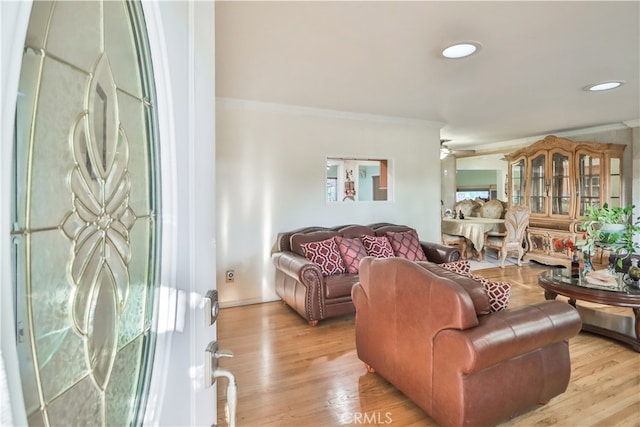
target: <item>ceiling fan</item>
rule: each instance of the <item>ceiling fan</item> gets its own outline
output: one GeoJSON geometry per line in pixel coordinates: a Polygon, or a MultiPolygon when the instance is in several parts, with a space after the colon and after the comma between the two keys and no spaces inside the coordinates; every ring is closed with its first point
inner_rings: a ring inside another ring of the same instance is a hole
{"type": "Polygon", "coordinates": [[[454,150],[449,148],[446,144],[446,143],[451,141],[452,140],[445,139],[441,139],[440,142],[440,158],[441,160],[445,158],[449,155],[453,155],[455,156],[457,155],[472,154],[476,152],[476,150],[454,150]]]}

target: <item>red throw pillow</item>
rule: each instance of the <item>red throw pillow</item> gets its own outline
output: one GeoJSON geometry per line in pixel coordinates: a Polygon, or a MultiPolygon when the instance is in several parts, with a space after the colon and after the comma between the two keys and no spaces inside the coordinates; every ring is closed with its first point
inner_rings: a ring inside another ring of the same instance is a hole
{"type": "Polygon", "coordinates": [[[426,261],[427,259],[425,254],[420,244],[418,236],[416,231],[412,229],[404,232],[386,232],[385,234],[389,241],[393,250],[395,256],[405,258],[412,261],[426,261]]]}
{"type": "Polygon", "coordinates": [[[360,238],[347,238],[340,236],[336,236],[335,239],[340,253],[348,273],[358,273],[360,260],[366,256],[367,256],[367,252],[360,238]]]}
{"type": "Polygon", "coordinates": [[[510,297],[511,284],[507,282],[494,281],[472,274],[470,268],[470,264],[468,260],[463,260],[454,262],[439,264],[440,267],[458,274],[472,278],[481,283],[487,292],[489,299],[491,312],[495,312],[507,309],[510,297]]]}
{"type": "Polygon", "coordinates": [[[367,252],[367,255],[378,258],[389,258],[394,257],[393,249],[387,237],[385,236],[377,236],[363,235],[361,238],[364,246],[367,252]]]}
{"type": "Polygon", "coordinates": [[[306,258],[319,266],[324,276],[328,276],[345,272],[345,266],[334,238],[330,238],[322,241],[303,243],[301,246],[306,258]]]}
{"type": "Polygon", "coordinates": [[[489,296],[491,311],[495,312],[507,309],[509,301],[511,288],[511,284],[507,282],[494,281],[481,277],[472,275],[473,278],[481,282],[484,288],[486,289],[489,296]]]}
{"type": "Polygon", "coordinates": [[[439,264],[439,266],[455,273],[462,275],[468,276],[471,274],[470,263],[468,260],[463,260],[459,261],[452,262],[439,264]]]}

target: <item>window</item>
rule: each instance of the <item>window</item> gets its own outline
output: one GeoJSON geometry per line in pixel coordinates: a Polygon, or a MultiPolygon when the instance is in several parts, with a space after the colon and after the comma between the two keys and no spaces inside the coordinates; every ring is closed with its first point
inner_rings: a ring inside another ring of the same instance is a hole
{"type": "Polygon", "coordinates": [[[467,199],[473,200],[478,199],[482,199],[486,201],[498,198],[497,197],[497,186],[493,185],[488,186],[468,187],[461,187],[457,188],[456,195],[456,202],[458,202],[467,199]]]}
{"type": "Polygon", "coordinates": [[[390,161],[386,159],[370,159],[330,157],[326,162],[326,202],[353,202],[382,201],[391,200],[391,184],[390,161]]]}

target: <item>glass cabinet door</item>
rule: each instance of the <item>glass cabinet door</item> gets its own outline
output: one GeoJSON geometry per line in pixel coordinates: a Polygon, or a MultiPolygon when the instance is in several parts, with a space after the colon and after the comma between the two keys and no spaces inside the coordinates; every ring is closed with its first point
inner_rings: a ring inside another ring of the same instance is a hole
{"type": "Polygon", "coordinates": [[[531,213],[534,214],[544,214],[546,210],[545,207],[545,195],[546,197],[545,187],[546,156],[542,154],[531,160],[531,175],[530,196],[529,194],[531,213]]]}
{"type": "Polygon", "coordinates": [[[524,190],[525,191],[525,159],[521,159],[511,165],[510,178],[511,176],[511,201],[511,206],[516,206],[525,204],[524,190]]]}
{"type": "Polygon", "coordinates": [[[551,201],[551,211],[552,215],[569,215],[571,195],[570,180],[570,169],[569,156],[556,152],[551,156],[551,187],[550,191],[551,201]]]}
{"type": "Polygon", "coordinates": [[[609,206],[614,207],[622,207],[621,198],[621,160],[618,158],[611,158],[610,161],[609,186],[609,206]]]}
{"type": "Polygon", "coordinates": [[[586,207],[590,205],[593,206],[600,206],[600,177],[602,162],[600,157],[595,157],[589,154],[579,154],[578,161],[578,173],[580,201],[579,210],[579,215],[582,216],[586,214],[586,207]]]}

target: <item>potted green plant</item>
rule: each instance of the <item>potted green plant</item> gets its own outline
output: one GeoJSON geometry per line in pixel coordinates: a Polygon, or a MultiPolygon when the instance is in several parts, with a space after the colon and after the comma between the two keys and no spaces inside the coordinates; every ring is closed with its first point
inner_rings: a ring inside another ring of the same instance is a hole
{"type": "MultiPolygon", "coordinates": [[[[603,203],[602,207],[587,205],[587,213],[580,228],[585,231],[582,239],[577,241],[576,245],[586,256],[590,256],[594,255],[597,247],[611,251],[617,255],[628,255],[635,252],[640,246],[634,239],[634,235],[640,232],[640,219],[635,222],[630,221],[635,205],[631,205],[624,207],[609,207],[607,203],[603,203]]],[[[618,266],[621,267],[623,256],[617,259],[618,266]]]]}

